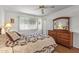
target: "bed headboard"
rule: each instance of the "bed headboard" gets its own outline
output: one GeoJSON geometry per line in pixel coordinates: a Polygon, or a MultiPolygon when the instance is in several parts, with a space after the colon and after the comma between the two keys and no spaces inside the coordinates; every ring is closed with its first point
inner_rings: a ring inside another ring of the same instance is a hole
{"type": "Polygon", "coordinates": [[[0,28],[0,35],[1,33],[1,29],[3,28],[0,28]]]}

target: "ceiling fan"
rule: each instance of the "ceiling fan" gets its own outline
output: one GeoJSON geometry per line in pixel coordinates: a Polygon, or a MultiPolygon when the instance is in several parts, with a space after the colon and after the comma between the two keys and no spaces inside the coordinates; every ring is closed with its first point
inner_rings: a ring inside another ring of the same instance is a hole
{"type": "Polygon", "coordinates": [[[54,8],[55,8],[55,6],[49,5],[40,5],[38,9],[41,9],[41,13],[44,14],[45,13],[45,9],[54,8]]]}

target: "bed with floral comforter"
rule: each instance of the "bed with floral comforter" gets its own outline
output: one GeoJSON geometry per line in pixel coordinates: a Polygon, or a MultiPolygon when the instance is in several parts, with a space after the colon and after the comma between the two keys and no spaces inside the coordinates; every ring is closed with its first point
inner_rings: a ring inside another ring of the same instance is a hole
{"type": "Polygon", "coordinates": [[[34,37],[30,37],[26,36],[28,37],[21,35],[20,35],[16,32],[9,32],[7,33],[5,34],[7,35],[1,35],[0,38],[1,36],[0,41],[0,53],[50,53],[54,51],[56,46],[58,45],[56,44],[54,39],[52,37],[48,36],[42,36],[34,37]]]}

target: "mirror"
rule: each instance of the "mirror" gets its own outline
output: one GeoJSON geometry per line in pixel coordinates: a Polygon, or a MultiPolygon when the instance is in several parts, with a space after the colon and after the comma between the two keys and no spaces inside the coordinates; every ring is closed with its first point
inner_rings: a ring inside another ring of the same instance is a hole
{"type": "Polygon", "coordinates": [[[58,29],[65,30],[69,30],[69,19],[71,18],[67,17],[60,17],[53,20],[53,29],[58,29]]]}

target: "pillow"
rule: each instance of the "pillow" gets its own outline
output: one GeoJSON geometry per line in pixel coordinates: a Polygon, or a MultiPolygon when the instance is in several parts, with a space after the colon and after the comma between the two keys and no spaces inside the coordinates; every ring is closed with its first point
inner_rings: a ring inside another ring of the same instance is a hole
{"type": "Polygon", "coordinates": [[[15,41],[21,38],[20,37],[16,32],[8,32],[5,34],[7,34],[11,41],[15,41]]]}
{"type": "Polygon", "coordinates": [[[29,38],[29,41],[32,42],[36,42],[37,40],[37,38],[36,37],[33,37],[29,38]]]}
{"type": "Polygon", "coordinates": [[[21,36],[21,34],[17,32],[16,31],[14,32],[18,34],[17,35],[21,36]]]}
{"type": "Polygon", "coordinates": [[[5,45],[8,47],[12,47],[13,46],[13,42],[9,40],[7,41],[6,41],[5,45]]]}

